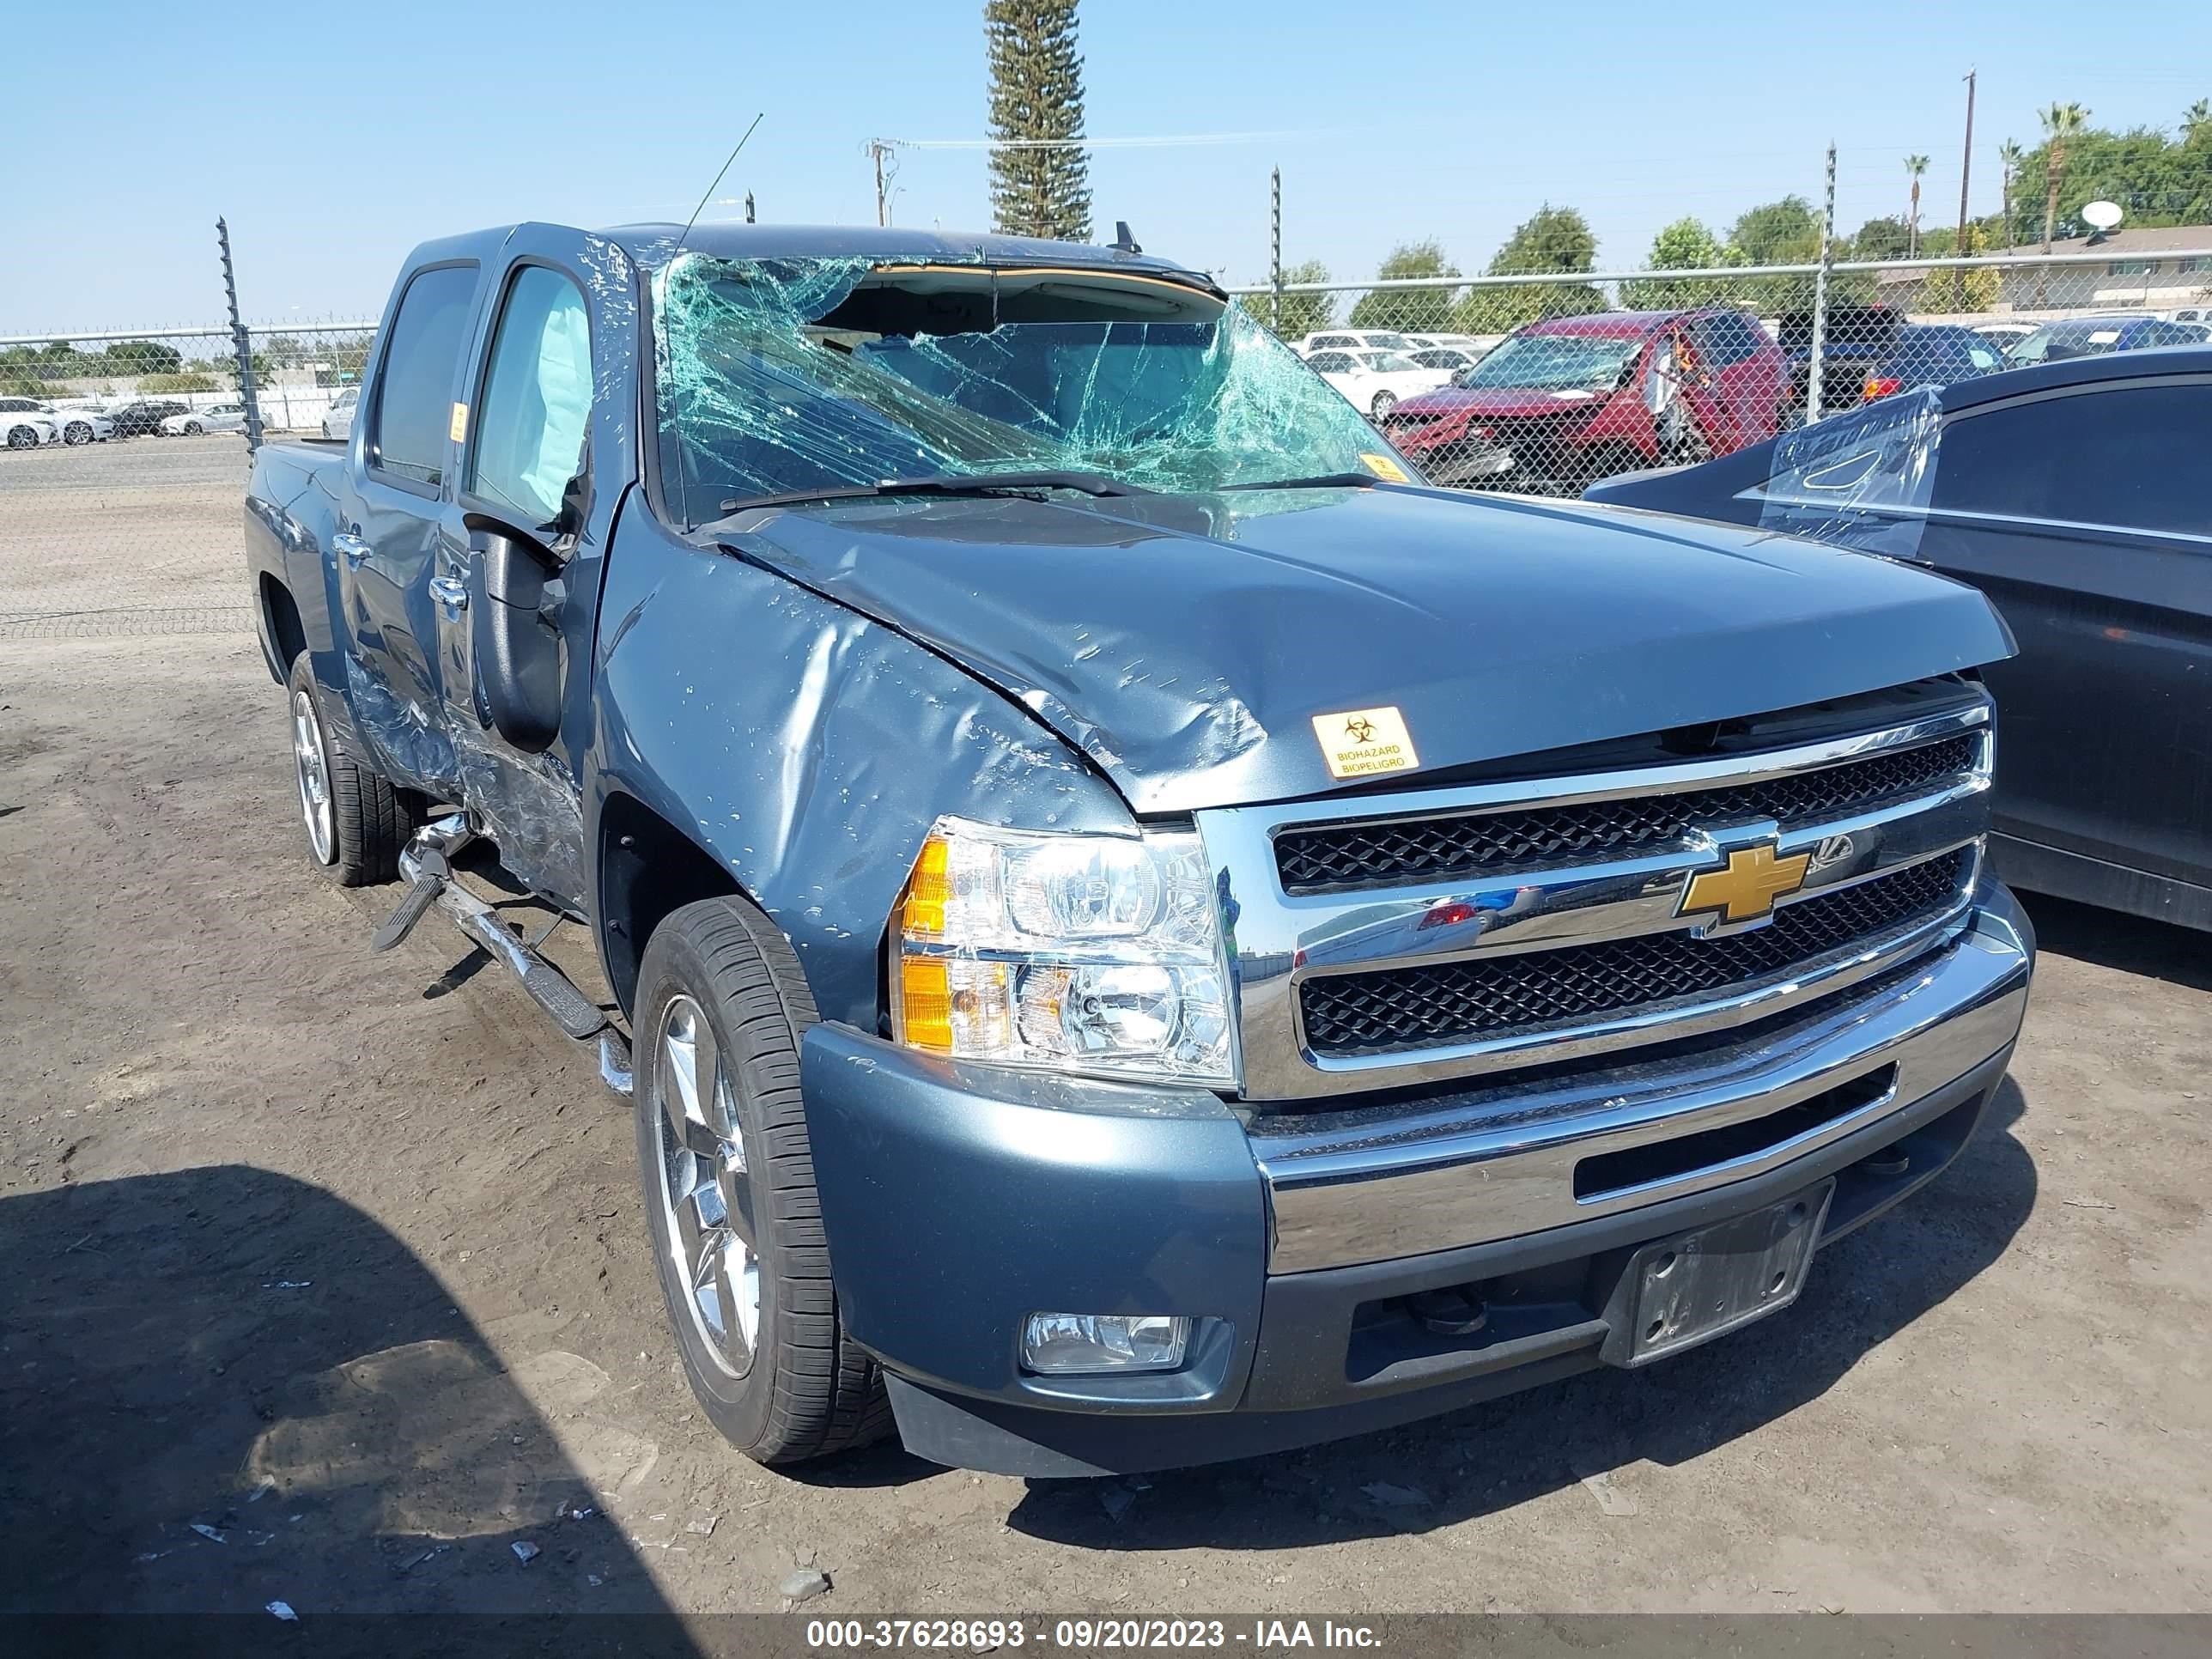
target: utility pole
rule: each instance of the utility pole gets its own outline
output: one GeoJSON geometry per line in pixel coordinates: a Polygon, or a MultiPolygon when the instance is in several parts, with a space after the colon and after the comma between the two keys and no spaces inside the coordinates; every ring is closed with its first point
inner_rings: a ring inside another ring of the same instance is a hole
{"type": "Polygon", "coordinates": [[[756,210],[753,192],[748,190],[744,198],[744,223],[752,224],[756,222],[756,210]]]}
{"type": "MultiPolygon", "coordinates": [[[[1977,73],[1972,67],[1965,77],[1967,91],[1957,240],[1954,252],[1961,258],[1972,252],[1968,244],[1969,193],[1977,73]]],[[[1954,268],[1954,309],[1963,311],[1965,303],[1966,269],[1954,268]]]]}
{"type": "Polygon", "coordinates": [[[1816,275],[1805,418],[1808,425],[1820,418],[1823,393],[1823,374],[1830,277],[1833,258],[1833,233],[1836,185],[1836,148],[1832,139],[1826,149],[1825,194],[1818,271],[1816,275]]]}
{"type": "Polygon", "coordinates": [[[873,163],[876,204],[878,227],[888,226],[888,204],[884,163],[886,152],[890,147],[886,142],[879,139],[871,139],[866,147],[873,163]]]}
{"type": "Polygon", "coordinates": [[[1273,312],[1271,326],[1279,334],[1283,315],[1283,272],[1281,258],[1281,210],[1280,172],[1279,166],[1271,168],[1271,216],[1270,283],[1273,292],[1273,312]]]}

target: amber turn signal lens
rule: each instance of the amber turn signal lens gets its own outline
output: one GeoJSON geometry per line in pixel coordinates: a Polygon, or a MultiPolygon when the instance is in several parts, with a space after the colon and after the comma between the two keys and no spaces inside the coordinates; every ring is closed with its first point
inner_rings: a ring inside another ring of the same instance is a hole
{"type": "Polygon", "coordinates": [[[900,1030],[904,1042],[927,1052],[951,1053],[953,1048],[951,1021],[951,994],[948,962],[943,957],[907,957],[900,960],[900,1030]]]}
{"type": "Polygon", "coordinates": [[[933,835],[925,842],[909,878],[902,908],[901,929],[908,938],[941,938],[945,931],[945,908],[951,896],[951,847],[945,839],[933,835]]]}

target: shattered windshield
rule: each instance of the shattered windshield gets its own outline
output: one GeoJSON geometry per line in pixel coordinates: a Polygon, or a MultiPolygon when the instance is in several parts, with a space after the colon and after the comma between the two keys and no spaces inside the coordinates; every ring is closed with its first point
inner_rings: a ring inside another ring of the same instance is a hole
{"type": "Polygon", "coordinates": [[[661,454],[670,502],[689,525],[710,521],[750,497],[924,477],[1054,470],[1095,473],[1147,488],[1193,491],[1364,470],[1395,477],[1396,455],[1342,398],[1243,312],[1189,284],[1127,272],[874,263],[861,259],[728,261],[693,254],[676,259],[656,280],[656,337],[661,454]]]}
{"type": "Polygon", "coordinates": [[[1552,391],[1610,388],[1644,343],[1642,338],[1554,334],[1511,336],[1471,368],[1459,372],[1455,383],[1468,388],[1552,391]]]}

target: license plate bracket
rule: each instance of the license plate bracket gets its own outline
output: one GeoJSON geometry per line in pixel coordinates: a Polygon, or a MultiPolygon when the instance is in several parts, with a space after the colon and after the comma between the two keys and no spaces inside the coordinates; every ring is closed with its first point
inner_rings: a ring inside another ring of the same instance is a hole
{"type": "Polygon", "coordinates": [[[1836,1185],[1832,1177],[1790,1198],[1754,1212],[1644,1245],[1631,1256],[1615,1300],[1626,1316],[1614,1322],[1600,1355],[1607,1363],[1632,1368],[1685,1351],[1790,1305],[1799,1295],[1836,1185]]]}

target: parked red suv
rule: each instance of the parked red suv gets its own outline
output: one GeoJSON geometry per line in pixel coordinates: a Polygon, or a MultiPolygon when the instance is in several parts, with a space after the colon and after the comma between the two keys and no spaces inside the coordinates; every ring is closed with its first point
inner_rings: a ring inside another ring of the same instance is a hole
{"type": "Polygon", "coordinates": [[[1522,326],[1445,388],[1405,399],[1378,422],[1383,432],[1434,483],[1576,496],[1595,479],[1644,466],[1695,462],[1773,436],[1788,382],[1785,356],[1754,319],[1734,310],[1613,312],[1559,319],[1522,326]]]}

